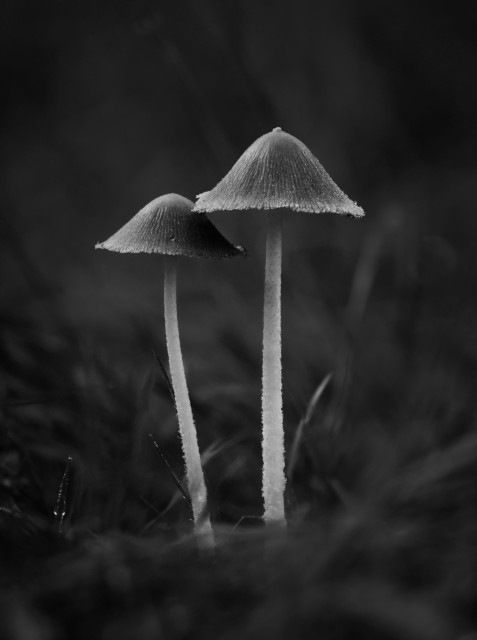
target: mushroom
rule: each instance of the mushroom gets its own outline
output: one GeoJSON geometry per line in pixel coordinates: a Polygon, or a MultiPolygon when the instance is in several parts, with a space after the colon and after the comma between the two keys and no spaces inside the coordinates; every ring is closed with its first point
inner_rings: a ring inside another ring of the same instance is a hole
{"type": "Polygon", "coordinates": [[[264,295],[262,391],[263,467],[263,481],[264,517],[265,523],[285,523],[284,495],[285,485],[285,465],[282,396],[281,345],[281,295],[282,209],[312,213],[332,212],[358,218],[364,215],[363,210],[340,190],[308,148],[299,140],[278,127],[257,139],[243,154],[223,179],[211,190],[199,195],[194,210],[200,212],[243,210],[265,210],[267,214],[267,230],[264,295]]]}
{"type": "Polygon", "coordinates": [[[178,328],[176,287],[177,275],[177,256],[199,258],[224,258],[244,255],[244,250],[229,243],[203,213],[192,213],[193,202],[177,194],[168,194],[157,198],[145,206],[128,222],[105,242],[96,244],[95,248],[105,249],[122,253],[157,253],[165,255],[164,286],[164,309],[166,341],[177,415],[185,462],[187,486],[191,501],[196,533],[202,534],[208,546],[213,546],[214,542],[212,529],[207,509],[207,493],[184,369],[178,328]]]}

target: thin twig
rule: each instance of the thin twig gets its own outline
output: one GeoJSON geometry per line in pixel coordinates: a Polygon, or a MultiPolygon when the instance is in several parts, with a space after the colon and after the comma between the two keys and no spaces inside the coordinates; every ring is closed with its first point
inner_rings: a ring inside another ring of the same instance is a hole
{"type": "Polygon", "coordinates": [[[161,359],[157,352],[153,349],[153,354],[160,369],[166,384],[168,390],[175,407],[176,404],[175,401],[175,396],[174,391],[171,380],[161,359]]]}
{"type": "Polygon", "coordinates": [[[174,471],[171,466],[158,444],[151,433],[148,434],[152,441],[156,451],[161,460],[166,466],[174,482],[174,483],[188,503],[191,505],[191,500],[187,493],[183,487],[177,475],[174,471]]]}
{"type": "Polygon", "coordinates": [[[303,436],[304,429],[310,422],[313,416],[319,401],[332,376],[332,373],[328,373],[316,389],[309,402],[304,416],[300,421],[295,434],[290,453],[287,471],[287,476],[289,480],[292,478],[296,465],[299,449],[303,436]]]}
{"type": "Polygon", "coordinates": [[[61,535],[63,531],[63,525],[67,510],[68,491],[71,465],[72,461],[72,457],[68,456],[65,470],[60,483],[56,502],[54,510],[55,521],[58,534],[61,535]]]}

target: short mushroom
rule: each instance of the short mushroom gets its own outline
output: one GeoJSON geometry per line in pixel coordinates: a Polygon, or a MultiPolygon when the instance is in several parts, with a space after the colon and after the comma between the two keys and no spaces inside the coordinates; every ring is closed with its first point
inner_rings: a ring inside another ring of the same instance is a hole
{"type": "Polygon", "coordinates": [[[281,340],[281,277],[282,209],[312,213],[332,212],[358,218],[364,215],[363,210],[346,196],[333,181],[319,162],[302,142],[279,128],[258,138],[243,154],[228,173],[212,190],[199,195],[194,210],[201,212],[244,210],[264,210],[268,212],[266,252],[264,301],[262,392],[263,464],[263,479],[264,519],[267,524],[275,522],[285,523],[284,495],[285,485],[285,468],[282,395],[281,340]]]}
{"type": "Polygon", "coordinates": [[[164,288],[164,309],[166,340],[173,388],[186,469],[187,486],[191,501],[196,532],[202,534],[207,545],[214,545],[210,519],[207,509],[207,493],[184,369],[178,329],[176,284],[177,278],[177,256],[199,258],[226,258],[245,254],[244,250],[229,243],[204,214],[192,212],[193,202],[177,194],[167,194],[155,199],[144,207],[128,222],[105,242],[97,244],[97,248],[123,253],[157,253],[165,255],[164,288]]]}

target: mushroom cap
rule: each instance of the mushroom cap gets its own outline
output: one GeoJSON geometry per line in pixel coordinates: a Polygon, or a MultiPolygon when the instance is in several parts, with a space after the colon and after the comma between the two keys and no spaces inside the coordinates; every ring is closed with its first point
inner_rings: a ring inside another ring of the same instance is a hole
{"type": "Polygon", "coordinates": [[[156,253],[170,255],[179,255],[197,258],[227,258],[245,254],[243,247],[235,247],[225,238],[203,213],[192,212],[193,202],[182,196],[172,193],[158,197],[146,205],[128,222],[106,241],[96,244],[94,248],[126,253],[156,253]]]}
{"type": "Polygon", "coordinates": [[[364,211],[355,203],[336,185],[320,163],[300,140],[278,128],[260,137],[247,149],[223,179],[212,190],[199,195],[193,211],[204,212],[254,209],[265,210],[286,208],[291,210],[313,213],[331,212],[356,217],[364,217],[364,211]]]}

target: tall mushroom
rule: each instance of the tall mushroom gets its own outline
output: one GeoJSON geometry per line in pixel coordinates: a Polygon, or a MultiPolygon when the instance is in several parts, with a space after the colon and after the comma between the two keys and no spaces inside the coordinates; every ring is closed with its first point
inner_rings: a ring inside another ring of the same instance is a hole
{"type": "Polygon", "coordinates": [[[271,132],[260,137],[247,149],[223,179],[211,190],[200,195],[193,210],[201,212],[244,210],[267,210],[267,230],[264,299],[262,388],[263,478],[264,519],[266,523],[285,523],[284,495],[285,485],[285,466],[282,397],[281,345],[281,273],[282,209],[312,213],[332,212],[358,218],[364,215],[363,210],[340,190],[308,148],[300,140],[276,128],[271,132]]]}
{"type": "Polygon", "coordinates": [[[192,212],[193,202],[177,194],[168,194],[155,199],[144,207],[128,222],[105,242],[97,244],[95,248],[105,249],[122,253],[157,253],[165,255],[164,286],[164,312],[167,349],[180,433],[185,461],[187,485],[191,501],[196,532],[202,534],[207,544],[213,545],[213,534],[207,507],[207,493],[184,369],[179,336],[176,299],[177,257],[182,256],[207,259],[232,257],[244,254],[244,250],[229,243],[204,214],[192,212]]]}

